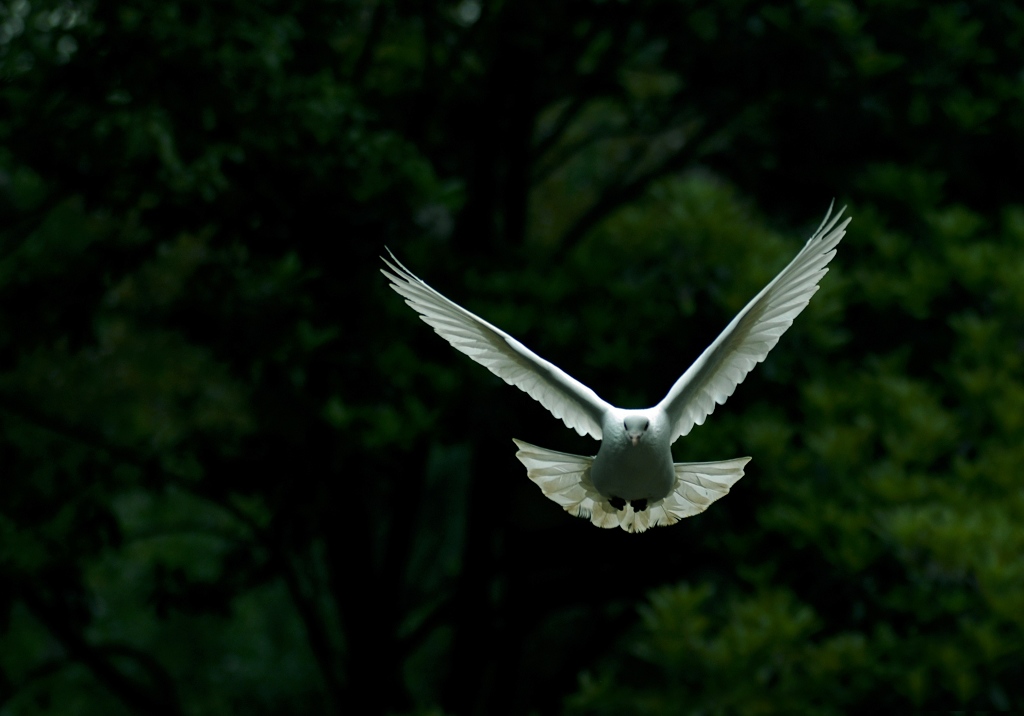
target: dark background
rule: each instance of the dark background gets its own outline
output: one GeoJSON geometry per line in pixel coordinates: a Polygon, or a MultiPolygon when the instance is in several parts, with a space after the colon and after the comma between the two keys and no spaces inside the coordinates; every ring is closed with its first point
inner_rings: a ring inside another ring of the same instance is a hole
{"type": "Polygon", "coordinates": [[[496,1],[10,0],[0,3],[0,714],[746,714],[1024,707],[1024,186],[1024,11],[1017,2],[496,1]],[[639,535],[595,529],[541,496],[514,455],[513,437],[567,453],[596,451],[530,399],[447,346],[409,310],[377,271],[385,245],[436,288],[505,329],[619,406],[650,405],[809,237],[833,197],[855,217],[819,293],[769,357],[726,404],[674,448],[679,461],[754,457],[733,492],[702,515],[639,535]]]}

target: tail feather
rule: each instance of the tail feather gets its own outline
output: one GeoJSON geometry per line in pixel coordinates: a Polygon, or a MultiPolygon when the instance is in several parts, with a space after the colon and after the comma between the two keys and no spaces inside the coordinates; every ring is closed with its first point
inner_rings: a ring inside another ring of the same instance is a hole
{"type": "Polygon", "coordinates": [[[518,448],[517,457],[527,468],[529,478],[537,484],[545,495],[575,515],[580,515],[582,511],[586,511],[588,516],[593,510],[593,503],[603,499],[593,486],[589,476],[593,458],[547,450],[518,440],[514,440],[518,448]]]}
{"type": "Polygon", "coordinates": [[[594,458],[559,452],[541,448],[519,440],[513,440],[518,448],[517,457],[527,468],[529,478],[539,486],[544,494],[572,515],[588,519],[598,527],[607,528],[619,527],[629,532],[641,532],[653,526],[673,524],[681,519],[703,512],[710,504],[728,493],[731,486],[742,477],[749,457],[717,462],[675,464],[676,482],[672,492],[664,498],[648,505],[647,509],[637,513],[629,503],[620,511],[609,505],[608,499],[594,488],[590,475],[594,458]]]}
{"type": "Polygon", "coordinates": [[[728,494],[730,489],[744,474],[745,465],[751,458],[744,457],[723,461],[699,463],[678,463],[674,465],[676,476],[675,490],[657,504],[666,516],[659,524],[672,524],[680,520],[703,512],[713,502],[728,494]]]}

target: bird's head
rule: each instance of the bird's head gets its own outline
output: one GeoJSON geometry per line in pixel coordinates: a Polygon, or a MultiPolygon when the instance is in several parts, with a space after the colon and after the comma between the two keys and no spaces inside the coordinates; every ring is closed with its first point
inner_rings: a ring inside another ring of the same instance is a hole
{"type": "Polygon", "coordinates": [[[637,446],[639,442],[646,432],[649,426],[649,419],[641,415],[633,415],[625,418],[624,423],[627,438],[630,440],[633,446],[637,446]]]}

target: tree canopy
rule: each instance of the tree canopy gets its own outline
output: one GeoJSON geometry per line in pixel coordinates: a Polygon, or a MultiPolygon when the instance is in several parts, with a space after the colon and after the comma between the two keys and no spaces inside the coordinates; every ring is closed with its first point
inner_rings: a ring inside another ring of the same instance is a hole
{"type": "Polygon", "coordinates": [[[398,0],[124,0],[0,0],[0,714],[678,714],[844,713],[856,709],[1010,709],[1024,706],[1024,198],[1012,168],[1024,160],[1024,10],[1015,2],[636,0],[402,2],[398,0]],[[435,336],[377,273],[386,245],[420,276],[620,405],[650,405],[801,246],[834,198],[854,219],[813,302],[725,406],[673,447],[678,461],[754,457],[733,492],[702,515],[639,535],[601,530],[565,514],[529,484],[510,438],[586,455],[598,448],[435,336]]]}

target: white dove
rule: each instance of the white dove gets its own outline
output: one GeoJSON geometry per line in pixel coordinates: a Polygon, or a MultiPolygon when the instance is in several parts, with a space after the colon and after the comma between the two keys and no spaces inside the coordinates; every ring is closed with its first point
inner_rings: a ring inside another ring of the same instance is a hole
{"type": "Polygon", "coordinates": [[[586,457],[548,450],[515,439],[518,457],[545,495],[576,516],[587,518],[600,527],[640,532],[657,525],[668,525],[701,512],[724,495],[743,476],[748,457],[716,462],[673,463],[671,445],[727,400],[753,367],[764,359],[816,291],[850,219],[839,222],[845,208],[831,218],[831,205],[823,222],[794,259],[763,290],[752,299],[654,407],[634,410],[615,407],[602,400],[595,392],[534,353],[510,335],[449,300],[405,268],[389,250],[393,262],[382,258],[391,271],[381,269],[393,288],[445,340],[507,382],[526,392],[572,429],[602,442],[596,456],[586,457]]]}

